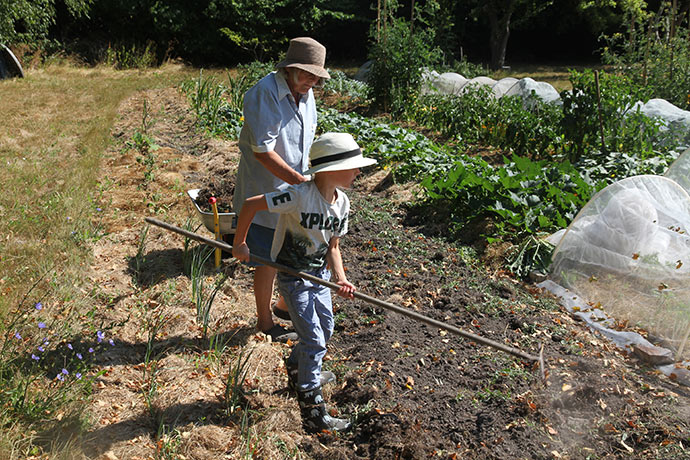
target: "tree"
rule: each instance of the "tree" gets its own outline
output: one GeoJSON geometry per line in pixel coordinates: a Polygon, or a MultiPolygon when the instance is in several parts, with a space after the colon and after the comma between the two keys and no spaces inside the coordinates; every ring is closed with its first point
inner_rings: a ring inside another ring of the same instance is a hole
{"type": "Polygon", "coordinates": [[[490,68],[499,69],[505,64],[505,60],[508,41],[510,34],[511,26],[515,26],[525,22],[537,15],[553,4],[553,0],[473,0],[474,7],[471,11],[471,16],[477,19],[486,18],[490,27],[489,44],[491,55],[490,68]]]}
{"type": "MultiPolygon", "coordinates": [[[[48,38],[50,27],[55,24],[57,13],[56,0],[0,0],[0,43],[6,44],[25,43],[35,44],[48,38]]],[[[87,14],[93,0],[63,0],[62,3],[72,17],[80,17],[87,14]]]]}

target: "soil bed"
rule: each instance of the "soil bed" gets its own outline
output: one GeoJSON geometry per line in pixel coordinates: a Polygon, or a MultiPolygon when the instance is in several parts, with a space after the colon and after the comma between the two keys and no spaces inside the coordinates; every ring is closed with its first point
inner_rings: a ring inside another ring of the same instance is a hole
{"type": "MultiPolygon", "coordinates": [[[[106,372],[94,391],[92,442],[87,450],[90,459],[113,451],[115,458],[162,458],[158,431],[162,425],[170,433],[179,432],[177,452],[189,459],[237,458],[253,451],[254,458],[373,459],[475,458],[480,459],[687,458],[686,446],[690,444],[690,395],[687,389],[624,354],[564,312],[552,297],[498,269],[489,270],[473,249],[426,233],[426,229],[441,229],[444,224],[410,216],[409,185],[393,185],[380,170],[367,173],[348,194],[352,204],[350,230],[341,243],[348,278],[362,292],[538,356],[542,343],[548,372],[544,381],[532,364],[360,301],[349,301],[334,297],[336,328],[324,366],[337,374],[339,383],[326,387],[326,398],[340,413],[353,419],[351,432],[308,436],[301,430],[297,403],[285,390],[287,381],[282,361],[288,346],[270,342],[256,331],[250,269],[225,258],[224,270],[229,276],[214,304],[210,331],[230,337],[226,348],[216,356],[201,340],[187,277],[183,275],[181,243],[174,235],[153,229],[142,264],[129,266],[140,248],[139,239],[142,217],[156,209],[170,213],[163,220],[180,223],[193,211],[184,193],[166,194],[183,177],[183,189],[204,188],[226,203],[239,154],[235,143],[211,141],[180,122],[188,112],[185,99],[170,91],[151,94],[150,99],[165,102],[155,134],[157,144],[174,146],[156,154],[168,170],[161,170],[147,192],[138,186],[144,175],[132,167],[134,154],[124,157],[114,148],[105,172],[118,184],[107,197],[119,211],[106,214],[109,236],[97,244],[95,269],[94,280],[111,300],[101,314],[109,321],[121,321],[120,340],[100,365],[106,372]],[[145,321],[153,312],[169,317],[155,346],[162,371],[155,406],[162,416],[155,425],[143,400],[142,355],[147,343],[145,321]],[[245,385],[247,408],[230,413],[224,404],[227,373],[239,352],[254,349],[245,385]],[[145,204],[158,196],[170,197],[171,203],[145,204]],[[198,154],[183,146],[204,146],[198,154]]],[[[123,111],[122,139],[129,138],[137,125],[138,110],[123,111]]]]}
{"type": "Polygon", "coordinates": [[[407,307],[433,318],[537,355],[543,342],[548,379],[543,382],[534,366],[501,352],[471,342],[361,302],[337,301],[339,322],[332,344],[334,359],[326,365],[345,370],[345,385],[332,395],[342,412],[359,414],[354,433],[332,440],[332,445],[349,450],[347,458],[423,458],[437,456],[444,458],[559,458],[616,457],[624,453],[641,458],[664,458],[665,449],[688,439],[687,422],[673,407],[678,396],[687,401],[688,392],[648,369],[642,368],[562,313],[556,303],[536,289],[501,275],[491,276],[473,258],[472,252],[418,232],[416,228],[404,226],[406,211],[385,202],[368,191],[350,191],[354,211],[352,230],[343,240],[343,252],[349,279],[362,291],[407,307]]]}

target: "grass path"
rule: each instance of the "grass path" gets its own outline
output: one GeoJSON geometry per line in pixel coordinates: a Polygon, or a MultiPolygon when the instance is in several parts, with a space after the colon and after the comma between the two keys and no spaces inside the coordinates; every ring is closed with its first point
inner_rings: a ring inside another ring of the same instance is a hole
{"type": "Polygon", "coordinates": [[[0,354],[0,384],[5,389],[0,413],[3,429],[0,439],[0,458],[18,458],[28,441],[27,432],[36,434],[33,424],[50,417],[50,413],[28,415],[41,392],[29,385],[24,397],[21,392],[23,385],[33,381],[34,374],[28,370],[16,371],[20,354],[42,338],[22,332],[22,340],[16,339],[17,327],[24,325],[30,331],[25,312],[39,302],[46,307],[40,313],[48,315],[63,329],[71,326],[65,320],[66,311],[85,312],[90,304],[86,274],[91,258],[92,243],[102,236],[99,202],[103,189],[99,174],[103,153],[111,142],[110,134],[120,104],[135,92],[145,88],[167,87],[197,72],[180,66],[169,66],[153,71],[115,71],[107,67],[81,68],[61,64],[26,71],[26,78],[0,81],[0,97],[3,109],[3,121],[0,127],[0,182],[2,186],[0,201],[0,311],[3,316],[1,337],[5,337],[0,354]]]}

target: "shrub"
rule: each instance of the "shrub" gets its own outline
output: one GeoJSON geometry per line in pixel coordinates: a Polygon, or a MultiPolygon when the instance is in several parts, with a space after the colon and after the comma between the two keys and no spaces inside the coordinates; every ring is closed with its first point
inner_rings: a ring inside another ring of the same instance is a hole
{"type": "Polygon", "coordinates": [[[142,48],[136,44],[118,44],[107,47],[105,59],[106,64],[114,67],[118,69],[142,69],[154,67],[158,64],[156,54],[156,46],[154,42],[148,41],[146,45],[142,48]]]}
{"type": "Polygon", "coordinates": [[[573,89],[562,94],[563,112],[562,129],[567,142],[566,148],[572,161],[578,161],[583,155],[595,152],[626,151],[636,153],[643,159],[654,154],[654,147],[660,137],[660,123],[647,117],[634,108],[637,101],[647,101],[649,94],[648,90],[637,86],[628,78],[603,72],[599,74],[599,84],[600,102],[597,94],[596,75],[591,69],[583,72],[572,71],[570,79],[573,89]]]}
{"type": "Polygon", "coordinates": [[[603,50],[602,56],[604,63],[614,66],[615,71],[629,78],[637,85],[648,88],[652,97],[662,98],[683,109],[690,110],[690,32],[678,22],[669,4],[664,4],[658,13],[649,14],[649,21],[643,16],[636,21],[630,21],[631,27],[626,36],[620,33],[605,37],[606,45],[603,50]]]}
{"type": "Polygon", "coordinates": [[[558,126],[563,115],[560,107],[542,102],[538,102],[526,110],[519,96],[495,98],[488,86],[473,86],[459,96],[447,95],[428,95],[422,96],[416,109],[415,119],[420,123],[438,130],[450,138],[461,139],[471,143],[482,142],[497,147],[511,150],[520,155],[528,155],[539,158],[559,151],[563,140],[558,126]]]}
{"type": "Polygon", "coordinates": [[[382,30],[370,48],[369,57],[374,61],[368,81],[371,89],[371,96],[377,107],[395,114],[405,114],[414,106],[421,89],[423,68],[432,67],[440,60],[440,51],[436,48],[432,48],[430,44],[433,43],[433,31],[429,29],[413,29],[412,25],[404,19],[393,18],[382,30]]]}

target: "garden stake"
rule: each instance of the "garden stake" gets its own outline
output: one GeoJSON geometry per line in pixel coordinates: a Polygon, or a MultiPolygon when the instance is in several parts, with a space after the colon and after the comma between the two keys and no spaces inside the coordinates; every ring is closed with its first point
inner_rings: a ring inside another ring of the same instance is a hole
{"type": "MultiPolygon", "coordinates": [[[[543,343],[538,357],[518,349],[466,331],[393,304],[355,291],[354,297],[364,301],[401,314],[428,325],[439,328],[471,340],[491,347],[523,359],[539,364],[541,377],[545,380],[545,372],[543,356],[543,343]]],[[[216,248],[231,252],[233,247],[221,241],[213,240],[197,234],[153,218],[148,217],[144,220],[151,224],[182,235],[188,238],[196,240],[216,248]]],[[[270,266],[291,275],[303,278],[337,291],[341,287],[336,284],[311,275],[254,255],[250,255],[250,261],[270,266]]]]}
{"type": "MultiPolygon", "coordinates": [[[[214,219],[214,231],[216,240],[221,240],[220,232],[219,227],[219,217],[217,207],[217,199],[212,196],[208,199],[212,207],[214,219]]],[[[221,249],[217,248],[215,250],[215,269],[218,270],[220,266],[221,260],[221,249]]]]}

